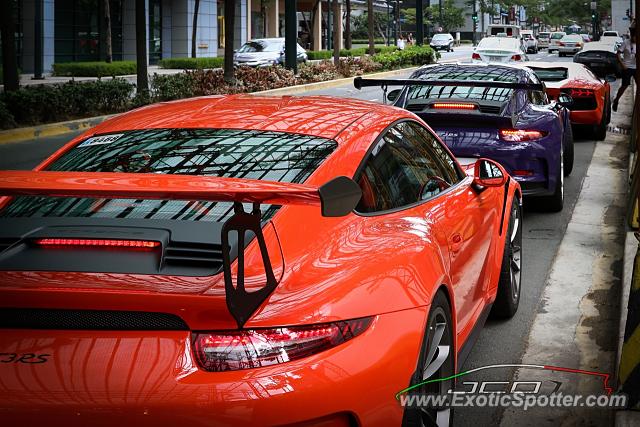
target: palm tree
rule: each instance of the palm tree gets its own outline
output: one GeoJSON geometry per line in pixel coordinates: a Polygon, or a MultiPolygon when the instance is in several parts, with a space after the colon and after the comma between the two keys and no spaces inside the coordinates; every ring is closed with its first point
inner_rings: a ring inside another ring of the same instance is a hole
{"type": "Polygon", "coordinates": [[[333,54],[334,64],[338,66],[340,59],[340,49],[339,28],[342,18],[339,12],[339,5],[338,0],[333,0],[333,54]]]}
{"type": "Polygon", "coordinates": [[[19,81],[17,59],[15,48],[15,28],[13,8],[14,1],[0,1],[0,20],[2,43],[3,82],[5,92],[18,90],[19,86],[19,81]]]}
{"type": "Polygon", "coordinates": [[[233,62],[234,46],[234,33],[235,11],[235,4],[234,0],[224,0],[225,35],[224,54],[224,80],[229,83],[234,82],[234,66],[233,62]]]}
{"type": "Polygon", "coordinates": [[[137,94],[145,98],[148,94],[149,86],[148,82],[147,59],[147,35],[146,31],[147,19],[145,3],[145,0],[136,0],[135,19],[136,25],[136,48],[137,70],[137,94]]]}
{"type": "Polygon", "coordinates": [[[346,0],[345,2],[346,6],[346,10],[345,31],[345,48],[347,49],[351,49],[352,47],[351,28],[351,7],[350,0],[346,0]]]}
{"type": "Polygon", "coordinates": [[[105,56],[105,60],[108,64],[112,62],[112,42],[111,29],[110,6],[110,0],[103,0],[104,30],[105,56]]]}
{"type": "Polygon", "coordinates": [[[196,58],[196,49],[197,27],[197,20],[199,8],[200,0],[195,0],[194,7],[194,11],[192,25],[192,35],[191,52],[191,56],[192,58],[196,58]]]}
{"type": "Polygon", "coordinates": [[[373,0],[367,0],[368,26],[369,50],[369,55],[375,55],[374,32],[374,17],[373,0]]]}

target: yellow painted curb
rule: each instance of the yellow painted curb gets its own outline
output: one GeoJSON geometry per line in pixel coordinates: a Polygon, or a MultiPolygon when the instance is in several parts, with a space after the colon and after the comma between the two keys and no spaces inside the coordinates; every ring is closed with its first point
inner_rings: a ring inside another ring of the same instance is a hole
{"type": "MultiPolygon", "coordinates": [[[[351,77],[325,81],[305,84],[274,89],[250,93],[253,95],[293,95],[321,89],[325,89],[332,88],[352,83],[355,77],[351,77]]],[[[363,77],[372,78],[379,78],[390,77],[395,75],[413,71],[420,67],[411,67],[402,69],[363,75],[363,77]]]]}
{"type": "Polygon", "coordinates": [[[72,132],[81,131],[90,128],[115,115],[105,115],[96,117],[80,119],[76,120],[30,127],[12,129],[0,131],[0,144],[14,143],[47,137],[57,136],[72,132]]]}

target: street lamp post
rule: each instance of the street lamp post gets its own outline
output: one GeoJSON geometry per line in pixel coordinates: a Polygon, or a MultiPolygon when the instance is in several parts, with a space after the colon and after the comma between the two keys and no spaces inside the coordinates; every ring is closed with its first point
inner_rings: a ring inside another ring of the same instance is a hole
{"type": "Polygon", "coordinates": [[[423,45],[424,34],[423,29],[424,29],[423,14],[423,0],[416,0],[416,35],[417,41],[416,41],[419,46],[423,45]]]}
{"type": "Polygon", "coordinates": [[[285,0],[285,67],[297,73],[297,21],[296,0],[285,0]]]}

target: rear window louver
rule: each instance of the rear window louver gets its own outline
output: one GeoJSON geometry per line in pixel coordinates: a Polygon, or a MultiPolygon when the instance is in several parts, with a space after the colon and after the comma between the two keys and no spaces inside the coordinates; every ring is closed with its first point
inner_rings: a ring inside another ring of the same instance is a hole
{"type": "Polygon", "coordinates": [[[222,245],[214,244],[183,243],[179,242],[170,242],[165,249],[163,260],[164,264],[170,266],[196,267],[208,269],[217,272],[221,270],[222,266],[222,245]]]}
{"type": "MultiPolygon", "coordinates": [[[[479,111],[483,113],[496,114],[500,113],[501,106],[479,105],[479,111]]],[[[414,112],[420,112],[424,110],[428,106],[425,104],[410,104],[405,108],[409,111],[414,112]]]]}

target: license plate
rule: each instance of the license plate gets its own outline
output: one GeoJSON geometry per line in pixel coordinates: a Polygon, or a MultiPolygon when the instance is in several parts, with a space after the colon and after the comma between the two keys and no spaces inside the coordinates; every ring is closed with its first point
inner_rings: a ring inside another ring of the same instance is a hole
{"type": "Polygon", "coordinates": [[[495,56],[489,56],[489,60],[492,61],[500,61],[501,57],[495,56]]]}

